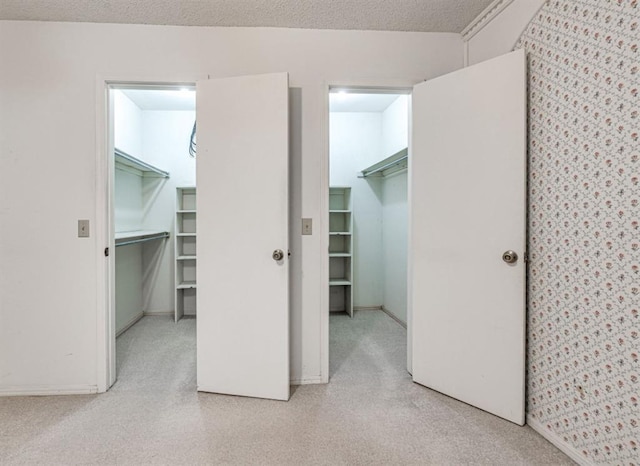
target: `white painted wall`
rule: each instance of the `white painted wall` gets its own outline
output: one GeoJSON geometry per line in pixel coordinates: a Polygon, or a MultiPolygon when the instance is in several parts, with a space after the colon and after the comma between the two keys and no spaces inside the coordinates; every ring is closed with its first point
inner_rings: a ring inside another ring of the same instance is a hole
{"type": "Polygon", "coordinates": [[[195,111],[150,111],[144,110],[142,116],[143,160],[171,173],[169,179],[148,179],[145,183],[144,198],[143,229],[152,230],[156,229],[169,231],[172,239],[164,241],[155,241],[143,244],[142,250],[143,258],[143,273],[144,277],[142,305],[145,312],[166,312],[173,311],[175,290],[174,281],[174,247],[176,186],[195,186],[195,159],[188,154],[189,141],[195,117],[195,111]]]}
{"type": "Polygon", "coordinates": [[[384,179],[382,191],[382,206],[383,226],[382,233],[383,241],[382,256],[384,265],[383,288],[383,304],[385,308],[403,322],[407,324],[407,248],[408,234],[407,171],[400,173],[392,174],[384,179]]]}
{"type": "Polygon", "coordinates": [[[115,295],[116,307],[116,334],[118,334],[133,322],[140,318],[143,313],[142,299],[143,277],[142,244],[132,244],[115,248],[115,287],[116,291],[115,295]]]}
{"type": "Polygon", "coordinates": [[[137,158],[142,158],[142,110],[123,93],[119,90],[114,90],[113,94],[114,108],[114,146],[122,151],[137,158]]]}
{"type": "Polygon", "coordinates": [[[483,27],[467,42],[468,50],[468,64],[471,65],[510,52],[530,21],[545,2],[545,0],[514,0],[510,5],[483,27]]]}
{"type": "Polygon", "coordinates": [[[114,215],[115,231],[120,232],[133,231],[142,229],[142,216],[143,208],[142,187],[143,185],[141,177],[133,173],[118,169],[116,169],[114,176],[114,215]]]}
{"type": "Polygon", "coordinates": [[[353,221],[353,307],[378,307],[382,305],[383,297],[382,287],[383,267],[381,254],[382,240],[381,182],[377,179],[362,179],[357,176],[360,171],[377,162],[382,158],[382,113],[331,112],[330,117],[330,186],[351,186],[353,221]]]}
{"type": "MultiPolygon", "coordinates": [[[[176,186],[195,186],[195,159],[188,154],[190,136],[195,117],[195,111],[156,111],[142,110],[119,90],[114,90],[114,139],[116,147],[142,160],[170,173],[170,179],[154,178],[142,178],[128,172],[115,169],[115,231],[150,230],[164,230],[174,234],[176,186]]],[[[167,240],[117,247],[116,252],[116,332],[120,332],[124,327],[143,312],[173,312],[175,301],[173,240],[167,240]]]]}
{"type": "Polygon", "coordinates": [[[357,174],[363,169],[408,147],[408,96],[401,96],[382,112],[359,113],[335,112],[330,117],[331,145],[330,175],[331,185],[352,187],[354,219],[354,307],[384,307],[406,323],[407,289],[407,178],[406,171],[383,178],[358,179],[357,174]]]}
{"type": "Polygon", "coordinates": [[[383,158],[389,157],[399,151],[408,147],[409,121],[409,112],[408,105],[410,97],[407,95],[401,95],[392,103],[386,108],[382,114],[382,137],[383,149],[382,154],[383,158]]]}
{"type": "MultiPolygon", "coordinates": [[[[383,298],[383,304],[386,309],[405,323],[407,322],[407,271],[408,209],[407,172],[403,171],[386,177],[382,179],[382,197],[381,201],[382,219],[383,298]]],[[[401,96],[383,112],[383,143],[384,151],[383,158],[394,154],[408,147],[409,121],[409,96],[401,96]]]]}
{"type": "MultiPolygon", "coordinates": [[[[116,335],[142,315],[142,288],[143,284],[142,265],[142,246],[137,244],[115,247],[115,281],[116,335]]],[[[114,174],[114,226],[116,233],[143,229],[143,179],[134,173],[116,168],[114,174]]],[[[125,95],[116,89],[113,96],[114,106],[114,146],[119,149],[137,158],[142,158],[142,111],[125,95]]]]}
{"type": "Polygon", "coordinates": [[[463,67],[463,47],[459,34],[377,32],[371,31],[323,31],[258,28],[217,28],[1,21],[0,26],[0,268],[0,392],[35,390],[91,391],[97,389],[97,344],[98,268],[104,267],[103,245],[94,237],[77,239],[77,219],[89,219],[93,227],[104,212],[97,211],[96,148],[102,146],[102,129],[96,132],[97,109],[96,88],[100,76],[123,80],[189,81],[200,78],[289,71],[293,105],[291,208],[292,223],[291,370],[294,381],[321,381],[321,319],[327,314],[321,303],[325,292],[320,265],[327,252],[322,248],[325,225],[319,225],[325,191],[321,189],[326,139],[326,82],[396,83],[400,80],[415,83],[463,67]],[[300,217],[314,218],[314,235],[300,237],[300,217]]]}

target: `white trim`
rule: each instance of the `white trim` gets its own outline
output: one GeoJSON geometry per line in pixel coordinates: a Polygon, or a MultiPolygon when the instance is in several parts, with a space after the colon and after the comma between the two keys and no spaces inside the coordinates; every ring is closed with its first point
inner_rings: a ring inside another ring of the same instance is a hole
{"type": "Polygon", "coordinates": [[[174,316],[175,312],[174,310],[145,310],[143,313],[144,316],[174,316]]]}
{"type": "Polygon", "coordinates": [[[117,88],[170,88],[192,86],[198,80],[209,77],[198,73],[192,73],[186,80],[185,75],[172,77],[155,75],[135,76],[118,76],[97,74],[96,79],[96,129],[95,184],[96,188],[95,245],[98,257],[96,303],[96,372],[97,392],[106,392],[115,381],[115,366],[116,362],[115,351],[115,302],[113,294],[115,271],[115,242],[113,236],[113,208],[111,200],[114,180],[113,147],[113,129],[110,123],[113,99],[109,90],[117,88]],[[104,262],[104,247],[109,247],[110,254],[108,260],[104,262]]]}
{"type": "Polygon", "coordinates": [[[294,378],[290,379],[290,384],[293,385],[298,385],[319,384],[326,383],[325,381],[324,383],[322,376],[315,376],[317,377],[312,377],[294,378]]]}
{"type": "Polygon", "coordinates": [[[381,310],[397,323],[404,328],[407,329],[407,323],[398,317],[395,313],[384,306],[383,305],[381,310]]]}
{"type": "Polygon", "coordinates": [[[39,396],[64,395],[95,394],[99,392],[97,385],[34,385],[32,386],[9,386],[0,388],[0,396],[39,396]]]}
{"type": "Polygon", "coordinates": [[[481,30],[514,1],[515,0],[495,0],[462,30],[461,34],[463,41],[467,42],[481,30]]]}
{"type": "MultiPolygon", "coordinates": [[[[320,284],[321,288],[320,311],[320,383],[329,383],[329,378],[329,261],[328,254],[329,222],[328,195],[330,183],[329,176],[329,165],[330,161],[329,150],[330,145],[329,108],[329,93],[331,89],[341,88],[348,89],[354,89],[361,93],[394,93],[412,95],[413,87],[417,84],[424,81],[424,77],[393,79],[387,80],[383,79],[371,80],[326,80],[323,85],[323,97],[322,109],[324,117],[321,132],[323,136],[321,160],[321,199],[319,223],[320,239],[321,265],[321,277],[320,284]]],[[[409,107],[409,139],[411,130],[411,115],[409,107]]]]}
{"type": "Polygon", "coordinates": [[[106,392],[115,379],[115,358],[111,354],[116,350],[110,337],[115,331],[110,310],[112,306],[110,272],[112,268],[109,264],[112,260],[111,256],[105,260],[104,248],[109,247],[110,256],[114,254],[114,244],[110,244],[109,237],[111,226],[110,203],[108,198],[109,186],[112,177],[109,173],[108,153],[109,137],[109,99],[107,80],[99,74],[96,78],[96,119],[95,158],[96,168],[95,172],[96,200],[95,231],[94,238],[97,256],[96,325],[96,380],[98,392],[106,392]]]}
{"type": "Polygon", "coordinates": [[[577,450],[572,446],[567,443],[559,436],[546,428],[537,420],[527,413],[526,418],[526,423],[534,430],[577,463],[583,466],[591,466],[594,464],[587,459],[577,450]]]}
{"type": "Polygon", "coordinates": [[[145,314],[141,310],[141,312],[135,315],[125,324],[123,328],[116,332],[116,338],[123,334],[125,332],[134,325],[141,319],[143,318],[145,314]]]}
{"type": "MultiPolygon", "coordinates": [[[[387,308],[383,305],[377,306],[353,306],[354,311],[381,311],[387,315],[397,323],[404,328],[407,329],[407,323],[401,319],[392,311],[387,308]]],[[[394,174],[390,175],[393,176],[394,174]]],[[[403,170],[406,171],[406,169],[403,170]]]]}
{"type": "MultiPolygon", "coordinates": [[[[413,283],[413,257],[411,253],[413,216],[412,218],[412,201],[413,203],[412,189],[413,183],[412,178],[413,170],[412,166],[413,162],[411,155],[408,159],[407,170],[407,210],[408,208],[407,222],[407,310],[406,320],[407,324],[407,339],[406,364],[408,373],[412,375],[412,362],[413,352],[412,348],[413,342],[412,322],[413,316],[413,303],[412,299],[413,283]]],[[[413,96],[408,102],[407,114],[408,124],[408,147],[409,155],[413,154],[413,121],[412,117],[413,113],[413,96]]]]}
{"type": "Polygon", "coordinates": [[[330,121],[329,94],[331,86],[328,82],[324,82],[322,90],[322,107],[323,117],[321,121],[322,147],[321,159],[320,202],[319,228],[320,234],[320,279],[319,283],[320,289],[320,377],[320,383],[329,383],[329,259],[328,255],[329,247],[329,179],[330,121]]]}

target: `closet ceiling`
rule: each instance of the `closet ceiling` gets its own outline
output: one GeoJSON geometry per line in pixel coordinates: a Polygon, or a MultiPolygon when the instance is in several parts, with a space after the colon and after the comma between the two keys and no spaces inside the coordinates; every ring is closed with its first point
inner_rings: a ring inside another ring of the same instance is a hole
{"type": "Polygon", "coordinates": [[[195,111],[196,107],[196,95],[194,90],[150,90],[136,89],[134,90],[121,90],[125,95],[142,110],[163,111],[195,111]]]}
{"type": "Polygon", "coordinates": [[[460,32],[493,1],[491,0],[234,0],[29,0],[0,0],[0,19],[81,22],[200,26],[244,27],[270,27],[357,30],[411,31],[422,32],[460,32]]]}
{"type": "Polygon", "coordinates": [[[371,112],[380,113],[385,111],[399,96],[398,94],[370,94],[348,93],[330,93],[330,112],[371,112]]]}

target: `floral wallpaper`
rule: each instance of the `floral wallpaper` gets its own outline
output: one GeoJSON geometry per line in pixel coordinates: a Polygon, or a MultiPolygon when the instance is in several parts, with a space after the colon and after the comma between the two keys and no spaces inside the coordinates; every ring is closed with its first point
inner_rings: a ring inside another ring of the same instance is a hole
{"type": "Polygon", "coordinates": [[[640,465],[640,204],[640,95],[640,0],[548,0],[515,45],[528,51],[529,73],[529,212],[528,357],[528,414],[573,448],[583,457],[586,463],[601,464],[640,465]]]}

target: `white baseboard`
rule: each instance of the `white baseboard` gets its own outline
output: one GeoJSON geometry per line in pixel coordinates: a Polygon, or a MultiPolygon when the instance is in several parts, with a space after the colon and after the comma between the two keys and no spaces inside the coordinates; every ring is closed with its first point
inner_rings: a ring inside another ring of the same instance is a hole
{"type": "Polygon", "coordinates": [[[97,386],[93,385],[63,385],[59,386],[53,385],[34,385],[32,386],[16,386],[0,387],[0,396],[39,396],[62,395],[96,394],[98,390],[97,386]]]}
{"type": "Polygon", "coordinates": [[[318,384],[322,384],[323,382],[322,377],[318,376],[314,377],[312,377],[294,378],[290,379],[290,384],[293,385],[297,385],[318,384]]]}
{"type": "Polygon", "coordinates": [[[527,424],[535,431],[538,433],[577,463],[583,466],[592,466],[593,464],[584,457],[581,453],[572,446],[565,442],[560,436],[549,430],[534,418],[527,414],[526,419],[527,424]]]}
{"type": "Polygon", "coordinates": [[[382,310],[383,307],[381,305],[379,306],[354,306],[353,309],[355,311],[371,311],[382,310]]]}
{"type": "Polygon", "coordinates": [[[142,311],[138,314],[137,314],[128,321],[121,330],[117,331],[116,336],[117,337],[124,333],[126,331],[139,321],[143,316],[144,318],[144,314],[142,311]]]}
{"type": "Polygon", "coordinates": [[[144,317],[145,316],[173,316],[174,314],[174,310],[147,310],[143,312],[144,317]]]}
{"type": "Polygon", "coordinates": [[[397,316],[394,312],[383,306],[381,310],[394,320],[400,325],[406,329],[407,329],[407,323],[405,322],[397,316]]]}

